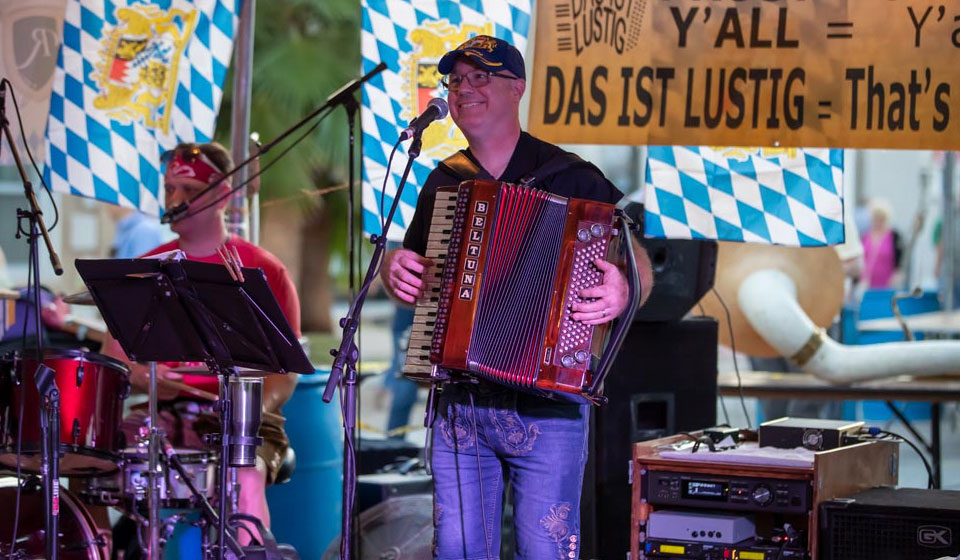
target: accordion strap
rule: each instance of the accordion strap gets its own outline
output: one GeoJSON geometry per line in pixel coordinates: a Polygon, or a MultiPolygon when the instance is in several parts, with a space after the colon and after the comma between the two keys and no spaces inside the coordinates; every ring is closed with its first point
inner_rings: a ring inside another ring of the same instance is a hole
{"type": "Polygon", "coordinates": [[[460,150],[439,163],[437,166],[443,168],[446,173],[455,177],[460,181],[479,179],[494,179],[468,156],[465,151],[460,150]]]}
{"type": "MultiPolygon", "coordinates": [[[[545,180],[571,167],[596,167],[591,163],[587,162],[577,155],[566,151],[560,151],[550,158],[539,167],[521,177],[517,183],[529,187],[536,187],[545,180]]],[[[443,168],[445,173],[454,177],[459,181],[479,179],[495,180],[471,158],[467,155],[464,150],[460,150],[439,163],[438,167],[443,168]]]]}

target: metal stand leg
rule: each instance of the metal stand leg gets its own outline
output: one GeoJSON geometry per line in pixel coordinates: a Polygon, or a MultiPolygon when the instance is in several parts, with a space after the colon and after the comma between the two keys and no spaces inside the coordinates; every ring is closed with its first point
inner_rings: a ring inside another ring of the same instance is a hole
{"type": "Polygon", "coordinates": [[[160,439],[158,425],[157,378],[157,364],[152,360],[149,364],[149,414],[150,422],[148,440],[148,481],[149,485],[148,498],[148,536],[147,559],[152,560],[160,560],[159,536],[160,531],[159,522],[159,482],[158,478],[160,439]]]}
{"type": "Polygon", "coordinates": [[[227,518],[229,517],[229,507],[230,507],[228,490],[229,476],[229,455],[231,411],[231,407],[228,402],[229,398],[228,384],[230,379],[225,375],[220,375],[220,400],[218,404],[218,410],[221,422],[220,457],[218,482],[219,480],[219,500],[220,516],[218,521],[217,560],[224,560],[226,549],[227,518]]]}

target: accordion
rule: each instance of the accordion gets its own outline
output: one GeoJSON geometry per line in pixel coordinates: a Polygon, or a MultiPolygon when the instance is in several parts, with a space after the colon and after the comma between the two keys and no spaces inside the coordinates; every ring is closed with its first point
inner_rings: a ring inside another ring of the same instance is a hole
{"type": "Polygon", "coordinates": [[[602,381],[631,322],[640,295],[639,284],[626,222],[612,204],[562,197],[529,187],[491,181],[466,181],[455,187],[441,187],[437,192],[425,256],[434,262],[424,275],[425,295],[417,302],[403,375],[420,382],[440,382],[463,377],[477,377],[547,397],[598,404],[602,402],[602,381]],[[602,274],[592,261],[599,258],[610,260],[613,255],[625,269],[630,289],[628,310],[611,331],[610,324],[593,327],[571,319],[570,304],[580,301],[579,291],[602,283],[602,274]]]}

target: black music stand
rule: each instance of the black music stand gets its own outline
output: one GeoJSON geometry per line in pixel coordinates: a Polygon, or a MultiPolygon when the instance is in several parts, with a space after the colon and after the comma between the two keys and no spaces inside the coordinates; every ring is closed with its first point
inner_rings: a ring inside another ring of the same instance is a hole
{"type": "Polygon", "coordinates": [[[85,282],[111,333],[131,360],[140,362],[155,361],[202,361],[220,377],[221,456],[219,474],[221,515],[216,520],[218,527],[217,558],[223,560],[227,543],[241,559],[243,555],[233,535],[229,535],[225,517],[229,448],[230,444],[250,444],[231,433],[231,405],[227,388],[230,375],[238,375],[237,365],[267,372],[312,374],[314,369],[285,318],[260,269],[242,268],[244,282],[235,282],[223,265],[184,260],[177,255],[165,258],[95,260],[76,260],[76,268],[85,282]]]}

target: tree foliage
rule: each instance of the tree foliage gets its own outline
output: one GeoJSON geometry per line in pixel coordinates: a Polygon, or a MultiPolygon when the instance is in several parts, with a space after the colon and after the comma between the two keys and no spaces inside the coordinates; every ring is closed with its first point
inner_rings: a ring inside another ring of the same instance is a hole
{"type": "MultiPolygon", "coordinates": [[[[321,105],[332,92],[360,74],[360,4],[355,0],[260,0],[257,4],[252,79],[251,130],[259,132],[262,142],[270,141],[321,105]]],[[[324,119],[318,128],[263,174],[261,196],[264,201],[294,197],[303,191],[346,180],[348,163],[346,117],[341,107],[324,119]]],[[[233,76],[231,68],[218,123],[218,138],[229,139],[233,76]]],[[[283,142],[263,157],[264,164],[278,157],[288,142],[283,142]]],[[[311,197],[305,197],[304,202],[315,202],[311,197]]],[[[306,128],[292,136],[298,137],[306,128]]]]}

